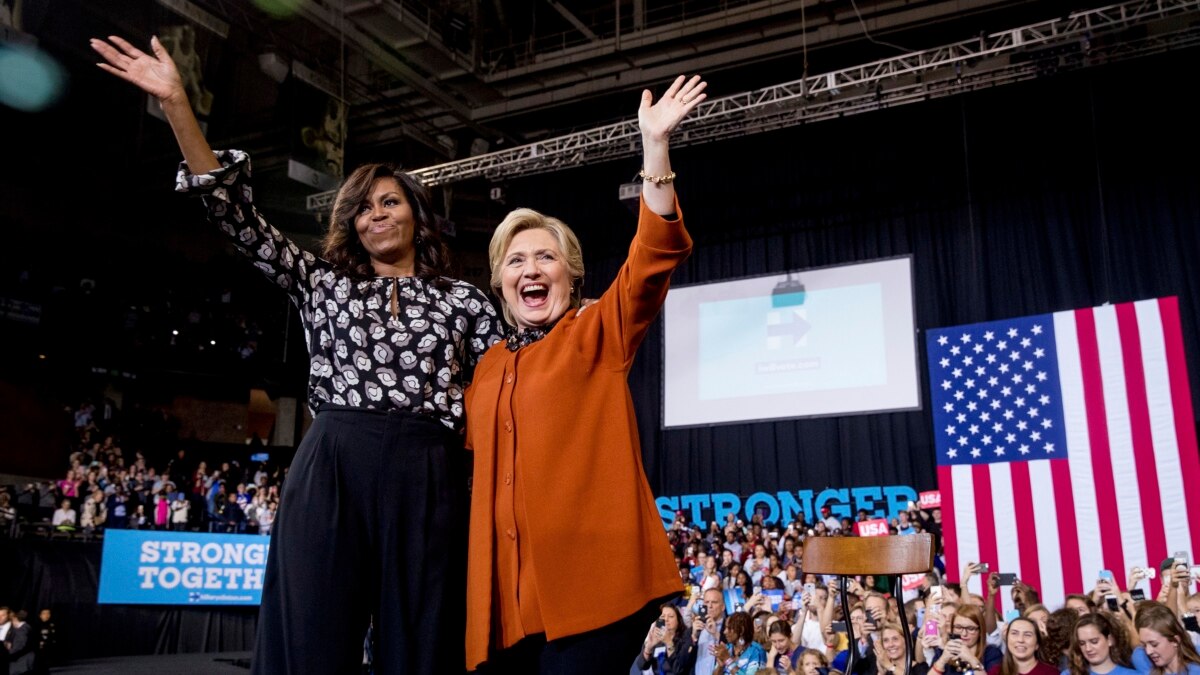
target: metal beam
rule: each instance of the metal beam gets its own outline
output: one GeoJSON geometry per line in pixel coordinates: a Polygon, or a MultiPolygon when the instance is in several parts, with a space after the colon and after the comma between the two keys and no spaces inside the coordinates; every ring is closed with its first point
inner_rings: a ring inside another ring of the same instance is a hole
{"type": "MultiPolygon", "coordinates": [[[[862,38],[862,27],[851,14],[846,17],[813,19],[803,28],[798,21],[776,22],[755,32],[730,35],[722,32],[701,44],[677,43],[667,35],[650,36],[662,28],[648,29],[641,34],[623,38],[622,55],[607,64],[588,64],[589,77],[582,81],[570,69],[562,74],[546,74],[536,80],[537,87],[501,86],[504,100],[474,108],[473,118],[481,123],[530,110],[574,101],[618,88],[631,88],[672,79],[680,73],[711,73],[735,64],[759,61],[767,56],[799,52],[806,43],[810,49],[862,38]],[[661,41],[654,51],[640,54],[624,44],[632,39],[650,47],[661,41]]],[[[908,6],[871,19],[875,33],[915,23],[961,17],[965,14],[983,11],[1005,4],[1005,0],[944,0],[927,5],[908,6]]],[[[483,80],[493,83],[494,76],[483,76],[483,80]]],[[[528,69],[540,68],[544,61],[538,63],[528,69]]],[[[568,61],[572,58],[564,54],[559,59],[568,61]]],[[[788,6],[798,9],[800,2],[788,6]]],[[[576,58],[585,59],[581,52],[576,58]]]]}
{"type": "Polygon", "coordinates": [[[478,133],[490,138],[501,138],[501,134],[474,121],[467,105],[445,92],[446,88],[430,81],[379,44],[374,38],[360,29],[356,23],[312,1],[299,3],[299,10],[311,22],[320,27],[333,37],[341,38],[367,55],[370,59],[395,77],[406,82],[428,99],[442,105],[457,119],[478,133]]]}
{"type": "Polygon", "coordinates": [[[546,0],[549,5],[571,24],[590,41],[598,40],[596,34],[585,24],[568,9],[555,0],[546,0]]]}
{"type": "MultiPolygon", "coordinates": [[[[968,91],[982,80],[995,84],[1037,77],[1038,63],[1010,63],[1008,58],[1029,49],[1069,43],[1086,37],[1094,44],[1102,34],[1135,25],[1200,12],[1200,0],[1133,0],[926,50],[708,101],[697,108],[680,132],[680,144],[741,134],[748,130],[764,130],[846,114],[849,109],[859,111],[968,91]],[[946,82],[936,88],[930,80],[937,70],[949,75],[946,82]],[[993,71],[983,72],[988,60],[995,64],[993,71]],[[913,84],[902,85],[907,77],[913,84]]],[[[640,151],[637,120],[629,120],[521,146],[422,169],[412,172],[430,186],[480,176],[497,178],[581,165],[618,156],[633,155],[640,151]]],[[[1175,46],[1197,40],[1200,28],[1186,26],[1175,39],[1175,46]]],[[[1111,58],[1127,58],[1136,52],[1115,48],[1111,58]]],[[[1152,39],[1142,50],[1161,49],[1162,39],[1152,39]]]]}
{"type": "MultiPolygon", "coordinates": [[[[678,146],[736,137],[968,92],[1043,76],[1050,65],[1065,70],[1135,58],[1168,50],[1200,45],[1200,0],[1133,0],[938,47],[707,101],[696,108],[672,141],[678,146]],[[1150,26],[1139,39],[1110,42],[1104,39],[1134,25],[1150,26]]],[[[640,131],[635,120],[627,120],[534,143],[416,170],[411,173],[430,187],[482,176],[494,179],[539,173],[637,155],[640,151],[640,131]]],[[[309,209],[318,210],[332,203],[333,192],[310,196],[309,209]]]]}

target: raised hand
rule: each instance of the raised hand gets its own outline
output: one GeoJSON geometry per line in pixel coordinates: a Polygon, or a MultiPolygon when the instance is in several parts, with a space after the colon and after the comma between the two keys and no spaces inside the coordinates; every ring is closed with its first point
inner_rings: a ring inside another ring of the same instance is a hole
{"type": "Polygon", "coordinates": [[[653,102],[653,94],[648,90],[644,90],[638,112],[639,126],[644,138],[652,140],[667,140],[670,134],[678,125],[707,96],[703,91],[707,84],[697,75],[688,80],[681,74],[657,102],[653,102]]]}
{"type": "Polygon", "coordinates": [[[174,62],[156,37],[151,37],[151,47],[154,54],[147,54],[120,37],[109,36],[110,43],[100,39],[91,39],[90,46],[104,58],[107,63],[97,63],[100,68],[137,86],[147,93],[164,102],[173,99],[187,99],[181,78],[174,62]]]}

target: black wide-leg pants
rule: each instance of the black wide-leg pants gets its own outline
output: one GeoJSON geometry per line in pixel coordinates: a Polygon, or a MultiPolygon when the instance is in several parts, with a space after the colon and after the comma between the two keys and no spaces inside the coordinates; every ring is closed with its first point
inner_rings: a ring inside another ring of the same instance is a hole
{"type": "Polygon", "coordinates": [[[252,673],[361,673],[367,627],[372,624],[373,673],[430,674],[448,664],[464,664],[466,523],[464,455],[459,437],[433,418],[397,411],[387,412],[323,405],[297,451],[284,485],[278,516],[273,528],[256,635],[252,673]]]}

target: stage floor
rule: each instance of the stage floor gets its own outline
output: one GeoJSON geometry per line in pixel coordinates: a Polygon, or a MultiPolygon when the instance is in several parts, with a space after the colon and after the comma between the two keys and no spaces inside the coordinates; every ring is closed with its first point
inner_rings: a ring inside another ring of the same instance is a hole
{"type": "Polygon", "coordinates": [[[251,652],[238,652],[133,656],[81,660],[51,670],[52,674],[93,675],[119,673],[123,675],[161,675],[166,672],[175,675],[245,674],[249,672],[251,652]]]}

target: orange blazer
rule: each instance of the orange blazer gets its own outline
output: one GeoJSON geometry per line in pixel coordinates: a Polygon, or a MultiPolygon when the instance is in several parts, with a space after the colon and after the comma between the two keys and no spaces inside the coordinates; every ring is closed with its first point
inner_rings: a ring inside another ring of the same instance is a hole
{"type": "Polygon", "coordinates": [[[487,660],[493,631],[494,535],[497,451],[515,452],[515,467],[527,488],[515,501],[524,504],[526,530],[520,533],[532,551],[537,593],[547,641],[596,629],[633,614],[653,599],[682,591],[682,583],[644,472],[635,415],[627,379],[636,350],[665,300],[671,273],[689,255],[692,243],[680,217],[668,222],[641,203],[637,233],[616,279],[595,305],[580,314],[571,309],[544,339],[511,353],[501,341],[482,356],[465,396],[467,412],[466,446],[475,452],[468,560],[466,654],[468,670],[487,660]],[[582,582],[583,571],[602,571],[589,585],[582,582]]]}

